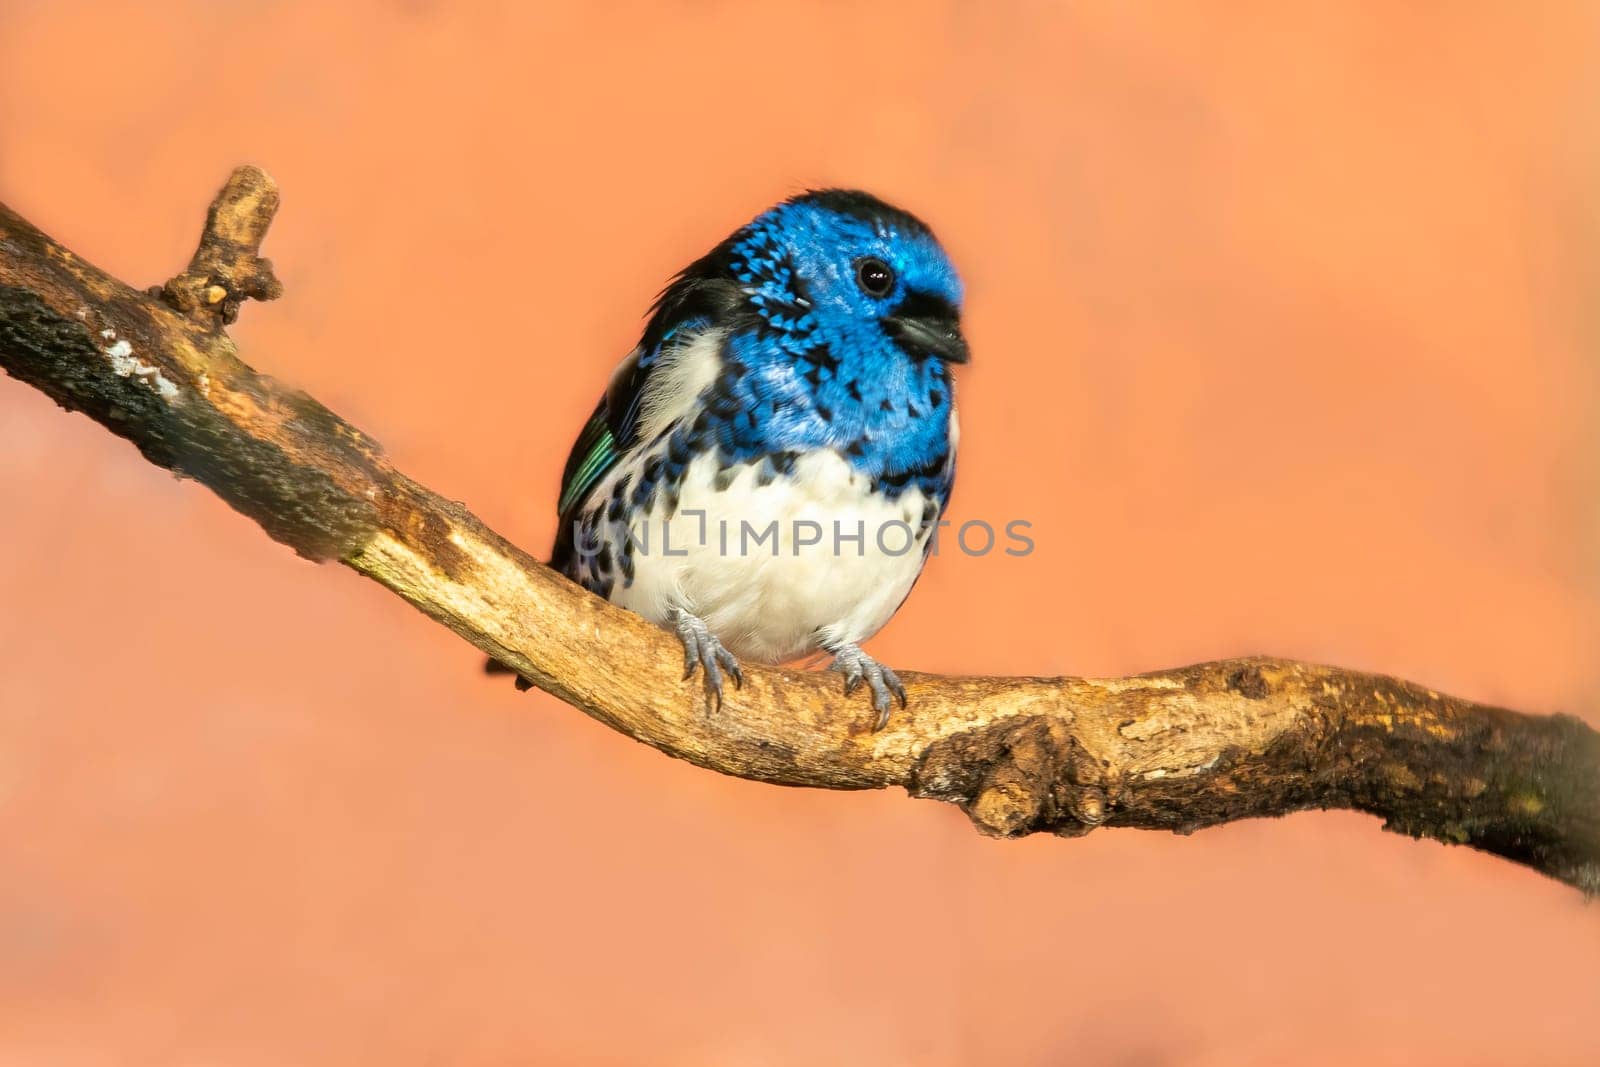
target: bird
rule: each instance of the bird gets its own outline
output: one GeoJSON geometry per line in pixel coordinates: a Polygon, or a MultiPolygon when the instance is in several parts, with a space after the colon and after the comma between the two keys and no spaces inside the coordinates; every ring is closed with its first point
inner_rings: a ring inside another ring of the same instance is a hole
{"type": "Polygon", "coordinates": [[[684,680],[701,670],[709,706],[721,708],[725,677],[742,686],[742,661],[775,664],[828,654],[848,696],[865,684],[881,731],[907,694],[899,677],[860,647],[898,611],[924,568],[953,488],[959,430],[951,367],[970,361],[960,319],[964,288],[951,260],[927,223],[867,192],[822,188],[796,195],[759,214],[673,277],[652,305],[640,341],[619,365],[569,453],[557,505],[559,525],[549,565],[581,586],[675,633],[684,648],[684,680]]]}

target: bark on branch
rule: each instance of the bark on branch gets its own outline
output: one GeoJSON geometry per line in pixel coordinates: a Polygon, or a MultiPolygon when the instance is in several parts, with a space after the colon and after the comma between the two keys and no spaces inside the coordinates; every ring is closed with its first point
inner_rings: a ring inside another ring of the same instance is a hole
{"type": "Polygon", "coordinates": [[[1232,820],[1318,808],[1351,808],[1381,816],[1389,829],[1486,850],[1593,893],[1600,892],[1600,734],[1570,716],[1536,717],[1458,700],[1403,680],[1257,657],[1117,679],[937,677],[904,673],[911,707],[876,734],[867,702],[842,696],[837,676],[756,667],[715,716],[681,678],[681,656],[672,637],[570,584],[484,526],[471,513],[395,471],[375,442],[309,397],[251,370],[222,330],[244,298],[274,298],[280,288],[257,251],[277,203],[277,189],[261,170],[236,170],[213,205],[190,268],[158,289],[139,292],[86,263],[0,204],[0,367],[132,442],[149,460],[204,484],[308,560],[337,560],[386,586],[485,652],[611,728],[711,770],[776,783],[846,789],[903,786],[910,794],[958,803],[985,834],[1013,836],[1045,831],[1072,837],[1102,825],[1188,831],[1232,820]]]}

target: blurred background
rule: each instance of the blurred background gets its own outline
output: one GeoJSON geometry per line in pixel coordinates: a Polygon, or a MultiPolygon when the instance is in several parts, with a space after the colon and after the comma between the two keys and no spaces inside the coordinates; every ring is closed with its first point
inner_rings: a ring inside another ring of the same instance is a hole
{"type": "MultiPolygon", "coordinates": [[[[285,204],[267,244],[288,295],[246,309],[233,334],[254,366],[303,387],[384,442],[401,468],[542,553],[566,449],[665,278],[768,203],[816,184],[870,188],[931,220],[964,269],[974,361],[958,380],[964,435],[953,517],[1034,523],[1030,557],[941,555],[873,650],[896,667],[949,672],[1120,674],[1257,651],[1398,674],[1468,698],[1599,721],[1599,662],[1600,9],[1592,4],[865,5],[312,3],[122,5],[11,0],[0,5],[0,198],[84,257],[137,286],[160,282],[187,262],[209,199],[235,163],[258,162],[281,182],[285,204]]],[[[894,1064],[1593,1063],[1600,1058],[1600,912],[1573,891],[1491,857],[1386,835],[1370,817],[1316,813],[1177,836],[1105,831],[1079,840],[980,840],[957,811],[895,796],[783,790],[716,777],[627,741],[545,696],[482,677],[475,652],[371,583],[299,560],[197,486],[177,482],[95,425],[0,377],[0,1062],[8,1064],[894,1064]]]]}

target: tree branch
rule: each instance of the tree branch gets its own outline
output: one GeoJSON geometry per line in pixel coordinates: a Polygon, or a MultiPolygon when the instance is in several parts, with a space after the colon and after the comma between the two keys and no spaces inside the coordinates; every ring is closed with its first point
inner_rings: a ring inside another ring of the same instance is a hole
{"type": "Polygon", "coordinates": [[[1316,808],[1350,808],[1379,815],[1391,830],[1482,848],[1593,893],[1600,892],[1600,734],[1570,716],[1534,717],[1459,700],[1392,678],[1264,658],[1224,661],[1123,679],[953,678],[904,674],[911,707],[876,734],[867,702],[843,696],[836,676],[757,667],[714,715],[680,676],[681,656],[671,636],[563,580],[454,504],[395,471],[375,442],[306,395],[250,370],[222,330],[244,298],[271,299],[281,291],[258,247],[277,204],[277,189],[261,170],[237,170],[213,205],[190,268],[150,294],[138,292],[87,264],[0,204],[0,367],[130,441],[151,461],[201,482],[308,560],[336,560],[379,582],[532,682],[618,731],[711,770],[769,782],[846,789],[903,786],[910,794],[958,803],[983,833],[1011,836],[1047,831],[1071,837],[1101,825],[1188,831],[1232,820],[1316,808]]]}

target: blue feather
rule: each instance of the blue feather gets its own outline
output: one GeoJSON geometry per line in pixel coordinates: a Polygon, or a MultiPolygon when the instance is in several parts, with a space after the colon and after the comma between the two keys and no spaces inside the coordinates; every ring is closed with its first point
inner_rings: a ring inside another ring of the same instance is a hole
{"type": "Polygon", "coordinates": [[[913,486],[943,509],[954,476],[950,436],[953,400],[947,362],[966,359],[957,324],[963,288],[947,256],[925,223],[866,194],[836,190],[805,194],[763,213],[682,272],[659,296],[639,345],[621,365],[567,460],[558,508],[562,516],[554,563],[572,571],[571,525],[597,502],[588,499],[610,471],[633,454],[645,460],[639,476],[610,507],[648,508],[663,489],[675,498],[675,485],[692,457],[714,451],[724,469],[755,464],[765,477],[778,476],[796,454],[833,449],[865,476],[868,488],[893,500],[913,486]],[[637,439],[639,412],[652,389],[663,348],[711,327],[721,332],[719,373],[697,400],[697,411],[652,442],[637,439]],[[863,262],[881,263],[893,281],[877,294],[864,289],[858,273],[863,262]]]}

